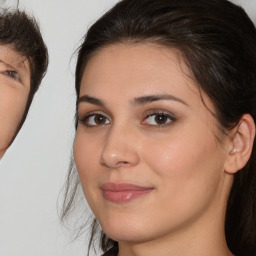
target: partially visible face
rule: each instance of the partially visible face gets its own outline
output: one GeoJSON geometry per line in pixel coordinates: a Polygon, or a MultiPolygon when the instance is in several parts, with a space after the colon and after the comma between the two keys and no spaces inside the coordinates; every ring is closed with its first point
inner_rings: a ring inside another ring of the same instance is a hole
{"type": "Polygon", "coordinates": [[[0,45],[0,157],[2,157],[12,140],[22,119],[25,109],[30,89],[30,71],[29,64],[28,60],[17,52],[11,47],[7,45],[0,45]]]}
{"type": "Polygon", "coordinates": [[[230,184],[226,182],[224,167],[227,154],[228,143],[223,136],[221,145],[216,138],[217,130],[217,122],[209,110],[215,111],[210,101],[203,93],[204,100],[208,108],[203,104],[196,85],[188,76],[189,72],[184,64],[175,52],[156,45],[144,44],[127,45],[123,44],[116,44],[104,48],[97,52],[89,61],[82,78],[78,112],[79,120],[74,147],[74,156],[84,193],[91,208],[103,229],[113,239],[119,241],[146,241],[172,235],[189,227],[215,225],[224,213],[230,184]]]}

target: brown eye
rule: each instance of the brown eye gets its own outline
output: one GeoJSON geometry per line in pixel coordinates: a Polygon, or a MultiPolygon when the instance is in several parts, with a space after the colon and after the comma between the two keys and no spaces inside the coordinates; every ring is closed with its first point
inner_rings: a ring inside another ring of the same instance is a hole
{"type": "Polygon", "coordinates": [[[155,121],[155,123],[160,124],[165,124],[168,120],[167,116],[162,114],[158,114],[160,115],[155,115],[154,119],[155,121]]]}
{"type": "Polygon", "coordinates": [[[95,115],[93,118],[95,123],[98,125],[104,124],[106,121],[106,117],[105,117],[101,115],[95,115]]]}
{"type": "Polygon", "coordinates": [[[7,70],[1,73],[5,75],[6,75],[16,80],[20,80],[20,77],[18,73],[14,70],[7,70]]]}
{"type": "Polygon", "coordinates": [[[145,124],[151,126],[164,126],[169,124],[174,121],[175,121],[175,118],[167,114],[162,113],[160,114],[154,113],[156,114],[152,114],[148,116],[147,116],[143,122],[143,124],[145,124]]]}
{"type": "Polygon", "coordinates": [[[110,123],[110,120],[108,118],[103,115],[99,114],[92,114],[85,118],[85,119],[84,123],[88,126],[96,126],[108,124],[110,123]]]}

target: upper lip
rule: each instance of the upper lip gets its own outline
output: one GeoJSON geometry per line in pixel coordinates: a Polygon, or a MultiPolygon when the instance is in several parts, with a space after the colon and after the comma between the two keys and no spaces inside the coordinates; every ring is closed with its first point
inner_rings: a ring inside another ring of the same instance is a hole
{"type": "Polygon", "coordinates": [[[114,183],[110,182],[108,183],[104,183],[101,187],[102,190],[107,191],[126,191],[126,190],[141,191],[146,190],[153,189],[152,187],[148,187],[140,186],[135,184],[129,183],[114,183]]]}

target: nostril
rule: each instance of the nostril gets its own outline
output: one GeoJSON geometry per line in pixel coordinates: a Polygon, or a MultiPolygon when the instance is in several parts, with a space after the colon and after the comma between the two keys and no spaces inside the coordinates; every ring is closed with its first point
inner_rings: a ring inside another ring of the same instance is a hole
{"type": "Polygon", "coordinates": [[[129,166],[132,164],[127,161],[118,161],[120,162],[112,163],[101,162],[101,165],[108,167],[115,168],[117,168],[121,166],[129,166]]]}
{"type": "Polygon", "coordinates": [[[126,165],[131,164],[129,162],[125,161],[120,161],[116,164],[121,165],[126,165]]]}

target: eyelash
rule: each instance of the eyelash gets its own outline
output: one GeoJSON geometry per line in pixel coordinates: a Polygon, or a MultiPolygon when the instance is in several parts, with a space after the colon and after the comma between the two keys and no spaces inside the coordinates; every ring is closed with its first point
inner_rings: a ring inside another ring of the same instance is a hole
{"type": "Polygon", "coordinates": [[[168,112],[168,114],[164,111],[153,111],[152,113],[146,116],[142,122],[143,125],[143,123],[147,126],[153,127],[152,126],[161,128],[166,127],[170,125],[177,120],[176,119],[176,118],[171,115],[168,112]],[[154,125],[150,124],[146,124],[145,121],[146,120],[150,118],[154,117],[155,124],[156,122],[156,118],[163,117],[164,119],[162,124],[156,124],[154,125]]]}
{"type": "MultiPolygon", "coordinates": [[[[141,123],[141,124],[145,125],[149,127],[158,127],[160,128],[168,126],[177,120],[172,115],[168,114],[163,111],[155,111],[145,117],[141,123]],[[156,124],[147,124],[146,121],[147,119],[154,117],[156,118],[154,120],[156,124]],[[157,124],[156,117],[160,118],[160,117],[164,118],[162,124],[157,124]]],[[[109,118],[102,114],[98,113],[93,113],[86,115],[84,118],[80,119],[78,119],[78,121],[87,127],[90,128],[108,125],[111,121],[110,122],[109,118]],[[96,124],[90,124],[88,123],[92,117],[94,118],[91,121],[95,123],[96,124]],[[101,118],[101,120],[99,119],[97,120],[95,119],[96,117],[101,118]],[[97,121],[99,121],[98,125],[97,122],[97,121]]]]}
{"type": "MultiPolygon", "coordinates": [[[[110,120],[108,123],[104,124],[98,124],[92,125],[88,124],[88,121],[90,121],[90,118],[94,117],[94,118],[96,117],[103,118],[103,120],[109,120],[105,115],[98,113],[93,113],[86,115],[84,118],[80,119],[78,117],[78,121],[82,124],[89,128],[98,127],[98,126],[102,126],[106,125],[110,123],[110,120]]],[[[95,123],[95,118],[94,121],[95,123]]]]}
{"type": "Polygon", "coordinates": [[[18,73],[14,70],[6,70],[1,73],[8,76],[9,76],[9,77],[18,81],[20,81],[20,78],[18,73]]]}

